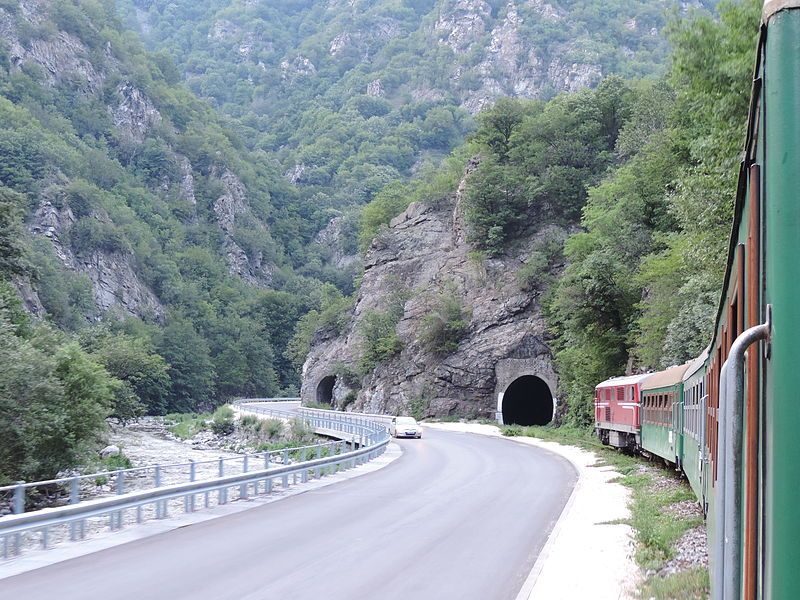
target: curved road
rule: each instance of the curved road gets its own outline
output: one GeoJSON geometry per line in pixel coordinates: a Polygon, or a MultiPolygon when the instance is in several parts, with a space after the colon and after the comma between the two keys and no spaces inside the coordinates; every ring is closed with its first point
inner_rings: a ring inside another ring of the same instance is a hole
{"type": "Polygon", "coordinates": [[[576,482],[575,469],[564,459],[539,449],[496,438],[426,429],[423,440],[402,440],[403,456],[381,470],[249,510],[146,538],[0,581],[0,598],[56,598],[60,600],[117,599],[144,600],[210,599],[263,600],[356,600],[413,598],[417,600],[507,600],[516,596],[576,482]]]}

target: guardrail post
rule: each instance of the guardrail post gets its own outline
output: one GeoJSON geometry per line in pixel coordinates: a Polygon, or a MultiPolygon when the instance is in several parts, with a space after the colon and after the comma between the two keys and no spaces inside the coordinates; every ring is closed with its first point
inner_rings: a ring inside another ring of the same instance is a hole
{"type": "MultiPolygon", "coordinates": [[[[25,493],[23,485],[25,481],[17,481],[17,488],[14,488],[12,504],[12,510],[14,514],[21,514],[24,510],[24,503],[25,493]]],[[[21,534],[17,532],[14,536],[14,554],[19,555],[21,551],[21,534]]]]}
{"type": "Polygon", "coordinates": [[[17,481],[17,487],[14,488],[12,510],[14,514],[20,514],[24,512],[25,498],[25,492],[24,481],[17,481]]]}
{"type": "MultiPolygon", "coordinates": [[[[154,487],[161,487],[161,468],[160,464],[156,464],[154,468],[154,487]]],[[[161,510],[162,506],[161,501],[156,501],[155,503],[156,519],[161,519],[162,517],[161,510]]]]}
{"type": "MultiPolygon", "coordinates": [[[[79,494],[79,478],[75,476],[70,479],[69,484],[70,491],[69,504],[75,504],[80,501],[79,494]]],[[[76,530],[77,526],[77,521],[70,521],[70,541],[75,541],[77,536],[76,530]]]]}
{"type": "MultiPolygon", "coordinates": [[[[322,455],[322,447],[320,443],[318,443],[316,447],[316,459],[320,459],[322,455]]],[[[318,465],[315,470],[315,478],[319,479],[321,475],[321,469],[318,465]]]]}
{"type": "MultiPolygon", "coordinates": [[[[239,499],[247,499],[248,495],[247,488],[247,482],[240,484],[239,493],[239,499]]],[[[245,453],[243,459],[243,473],[248,473],[248,455],[249,454],[245,453]]]]}
{"type": "MultiPolygon", "coordinates": [[[[221,488],[218,493],[218,504],[227,504],[227,488],[221,488]]],[[[219,477],[224,477],[224,461],[223,457],[219,457],[218,466],[218,473],[219,477]]]]}
{"type": "MultiPolygon", "coordinates": [[[[300,459],[300,463],[305,463],[307,459],[307,448],[303,447],[301,451],[300,459]]],[[[301,476],[301,482],[303,483],[307,482],[308,469],[303,468],[301,476]]]]}
{"type": "MultiPolygon", "coordinates": [[[[287,447],[283,452],[282,459],[284,467],[289,464],[289,451],[287,447]]],[[[282,486],[285,490],[288,486],[288,474],[284,473],[282,480],[282,486]]]]}
{"type": "MultiPolygon", "coordinates": [[[[120,495],[124,494],[125,471],[118,471],[116,477],[116,494],[120,495]]],[[[118,529],[122,527],[122,510],[115,512],[116,523],[114,529],[118,529]]]]}
{"type": "MultiPolygon", "coordinates": [[[[265,480],[265,494],[269,495],[272,491],[272,478],[268,476],[265,480]]],[[[270,453],[265,451],[264,458],[264,469],[269,471],[270,465],[270,453]]]]}
{"type": "MultiPolygon", "coordinates": [[[[194,512],[194,492],[184,496],[184,512],[194,512]]],[[[193,459],[189,459],[189,481],[192,482],[195,480],[196,470],[196,466],[193,459]]]]}

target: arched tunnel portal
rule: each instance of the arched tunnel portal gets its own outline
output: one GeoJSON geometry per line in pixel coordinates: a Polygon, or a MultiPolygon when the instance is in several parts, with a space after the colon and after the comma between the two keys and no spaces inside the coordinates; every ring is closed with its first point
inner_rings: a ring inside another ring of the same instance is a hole
{"type": "Polygon", "coordinates": [[[316,395],[316,401],[319,403],[333,405],[333,391],[336,381],[336,376],[330,375],[321,379],[317,386],[316,395]]]}
{"type": "Polygon", "coordinates": [[[503,394],[501,407],[503,423],[508,424],[516,424],[525,426],[534,425],[546,425],[552,420],[554,409],[553,397],[549,385],[542,379],[533,375],[523,375],[513,380],[503,394]]]}

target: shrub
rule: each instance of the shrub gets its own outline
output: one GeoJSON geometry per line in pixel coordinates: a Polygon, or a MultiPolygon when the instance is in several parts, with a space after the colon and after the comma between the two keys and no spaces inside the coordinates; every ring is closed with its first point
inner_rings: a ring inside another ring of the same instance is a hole
{"type": "Polygon", "coordinates": [[[118,455],[105,457],[101,461],[103,466],[110,471],[132,468],[132,463],[128,457],[124,453],[120,452],[118,455]]]}
{"type": "Polygon", "coordinates": [[[523,290],[528,291],[539,289],[551,279],[548,271],[549,263],[546,255],[543,252],[535,251],[530,254],[528,259],[518,271],[516,275],[520,286],[523,290]]]}
{"type": "Polygon", "coordinates": [[[388,311],[371,311],[366,311],[361,326],[361,331],[363,338],[362,354],[359,363],[359,370],[361,374],[366,374],[374,370],[378,364],[398,354],[402,349],[403,345],[396,331],[397,319],[388,311]]]}
{"type": "Polygon", "coordinates": [[[296,442],[308,442],[312,440],[314,435],[312,429],[301,419],[294,418],[290,422],[290,433],[291,441],[296,442]]]}
{"type": "Polygon", "coordinates": [[[97,220],[91,217],[84,217],[75,222],[69,231],[70,246],[77,253],[89,253],[96,250],[110,253],[117,252],[125,253],[130,251],[130,246],[124,235],[116,226],[111,223],[97,220]]]}
{"type": "Polygon", "coordinates": [[[234,414],[232,409],[228,405],[223,405],[216,409],[213,415],[212,420],[211,428],[214,433],[218,435],[228,435],[234,432],[234,414]]]}
{"type": "Polygon", "coordinates": [[[243,415],[239,420],[239,427],[243,429],[252,430],[257,433],[261,428],[261,420],[256,415],[247,415],[243,415]]]}
{"type": "Polygon", "coordinates": [[[349,390],[342,400],[341,408],[343,410],[348,406],[354,403],[357,398],[357,392],[354,390],[349,390]]]}
{"type": "Polygon", "coordinates": [[[266,419],[268,420],[262,421],[263,429],[266,433],[269,439],[273,439],[278,437],[282,434],[284,429],[284,424],[282,420],[276,419],[266,419]]]}
{"type": "Polygon", "coordinates": [[[181,439],[188,439],[193,437],[198,433],[206,428],[206,423],[212,416],[208,414],[184,413],[171,413],[164,417],[165,422],[169,424],[169,428],[172,434],[181,439]]]}
{"type": "Polygon", "coordinates": [[[458,347],[459,343],[468,332],[471,313],[463,307],[454,285],[448,285],[445,290],[440,293],[434,298],[430,312],[423,318],[420,333],[420,341],[427,350],[439,354],[448,354],[454,352],[458,347]]]}

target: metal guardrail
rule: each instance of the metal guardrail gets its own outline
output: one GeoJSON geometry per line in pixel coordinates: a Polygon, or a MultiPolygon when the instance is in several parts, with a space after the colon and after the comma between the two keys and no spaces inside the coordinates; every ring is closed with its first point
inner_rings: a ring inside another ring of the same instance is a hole
{"type": "Polygon", "coordinates": [[[364,413],[339,412],[320,409],[305,408],[301,406],[298,410],[299,414],[313,417],[321,415],[331,415],[331,418],[341,417],[345,419],[354,419],[358,422],[365,423],[378,423],[382,425],[388,426],[395,417],[391,415],[384,415],[364,413]]]}
{"type": "MultiPolygon", "coordinates": [[[[135,509],[136,522],[140,523],[150,515],[159,520],[168,517],[168,501],[182,498],[184,513],[195,512],[197,495],[202,495],[203,506],[210,507],[212,493],[216,493],[216,504],[222,504],[254,495],[271,493],[276,480],[283,489],[289,487],[290,476],[293,483],[351,468],[380,456],[385,450],[390,438],[385,428],[379,424],[360,418],[347,419],[346,415],[331,413],[308,415],[268,409],[250,401],[241,401],[236,404],[242,409],[284,419],[300,418],[308,425],[341,439],[337,441],[296,448],[242,455],[243,471],[237,474],[224,475],[224,459],[220,459],[219,477],[198,481],[193,479],[190,472],[190,481],[126,493],[118,492],[116,496],[83,501],[77,496],[71,496],[69,505],[24,512],[24,494],[21,507],[15,494],[15,513],[0,518],[0,536],[3,558],[20,554],[22,546],[22,535],[39,532],[41,548],[48,548],[50,529],[68,525],[70,540],[83,539],[88,519],[107,519],[110,531],[123,528],[123,511],[135,509]],[[291,463],[292,455],[300,457],[297,463],[291,463]],[[257,460],[260,467],[251,471],[257,460]],[[153,509],[149,512],[143,509],[149,506],[153,509]]],[[[67,478],[51,482],[71,481],[67,478]]],[[[6,486],[17,490],[22,486],[6,486]]]]}
{"type": "MultiPolygon", "coordinates": [[[[218,476],[222,476],[233,467],[246,471],[247,454],[200,461],[190,460],[186,462],[149,465],[138,467],[111,470],[31,482],[20,481],[12,485],[0,486],[0,497],[10,497],[13,515],[25,512],[29,493],[37,490],[45,495],[54,494],[58,497],[63,497],[70,504],[75,504],[84,499],[86,490],[80,489],[83,482],[96,482],[95,486],[108,484],[112,492],[118,494],[126,493],[126,484],[134,477],[139,484],[143,478],[149,478],[154,488],[161,487],[165,475],[176,470],[183,471],[188,480],[194,481],[199,467],[213,464],[218,466],[218,476]]],[[[263,398],[245,401],[270,403],[299,401],[299,398],[263,398]]],[[[275,417],[284,420],[301,416],[283,411],[272,411],[275,417]]],[[[282,450],[268,451],[273,455],[281,455],[282,450]]],[[[260,457],[265,453],[258,453],[250,456],[260,457]]],[[[302,448],[290,448],[291,453],[302,448]]]]}

